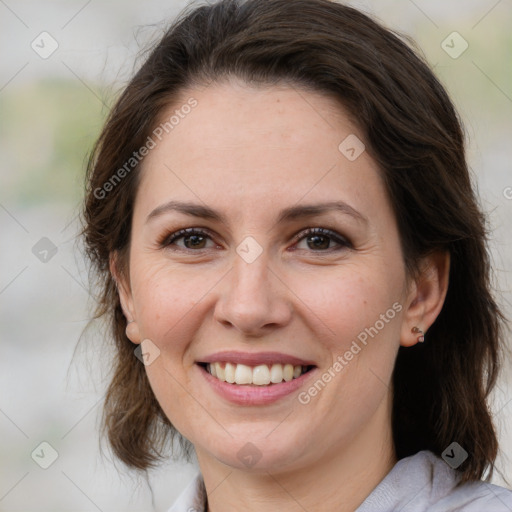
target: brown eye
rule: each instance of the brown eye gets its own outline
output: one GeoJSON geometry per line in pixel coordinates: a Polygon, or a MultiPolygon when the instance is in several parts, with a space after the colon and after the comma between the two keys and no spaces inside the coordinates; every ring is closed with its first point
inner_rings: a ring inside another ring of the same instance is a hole
{"type": "Polygon", "coordinates": [[[212,248],[206,246],[207,241],[212,239],[207,232],[192,228],[187,228],[172,234],[163,240],[160,245],[163,247],[175,246],[181,249],[190,250],[212,248]],[[183,240],[182,244],[177,241],[183,240]]]}
{"type": "Polygon", "coordinates": [[[329,249],[330,247],[329,246],[332,240],[328,237],[323,235],[311,235],[306,238],[309,248],[314,249],[329,249]]]}
{"type": "MultiPolygon", "coordinates": [[[[296,236],[297,245],[304,241],[307,244],[305,248],[313,251],[314,252],[326,252],[330,250],[339,250],[344,248],[351,247],[350,242],[340,235],[330,230],[323,228],[310,228],[296,236]],[[337,245],[339,247],[332,247],[333,244],[337,245]]],[[[300,249],[304,249],[304,247],[296,247],[300,249]]]]}
{"type": "Polygon", "coordinates": [[[190,248],[204,248],[205,244],[206,238],[200,235],[189,235],[181,237],[183,238],[185,247],[190,248]]]}

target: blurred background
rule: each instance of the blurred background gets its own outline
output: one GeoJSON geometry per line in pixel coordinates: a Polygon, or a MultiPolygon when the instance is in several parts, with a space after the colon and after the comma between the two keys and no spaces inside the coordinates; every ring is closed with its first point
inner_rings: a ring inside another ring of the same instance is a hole
{"type": "MultiPolygon", "coordinates": [[[[197,469],[192,465],[172,461],[150,474],[148,481],[128,473],[98,446],[98,423],[105,386],[100,368],[107,367],[110,351],[97,332],[90,332],[79,350],[74,351],[91,311],[86,267],[76,242],[78,209],[83,195],[85,159],[115,98],[141,61],[136,59],[142,48],[162,34],[166,24],[190,2],[179,0],[112,0],[103,3],[96,0],[0,0],[0,344],[0,511],[166,511],[197,469]]],[[[508,0],[371,0],[347,2],[379,18],[386,26],[415,39],[456,103],[467,131],[468,155],[484,208],[491,222],[496,281],[506,313],[511,317],[512,220],[512,72],[512,2],[508,0]]],[[[509,361],[491,402],[498,424],[502,451],[497,468],[512,478],[512,383],[509,361]]],[[[498,473],[492,481],[504,486],[498,473]]]]}

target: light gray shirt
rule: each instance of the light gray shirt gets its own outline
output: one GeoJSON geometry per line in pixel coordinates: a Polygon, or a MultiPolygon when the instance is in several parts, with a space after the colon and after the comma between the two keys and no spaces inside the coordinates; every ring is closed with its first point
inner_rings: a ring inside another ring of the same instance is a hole
{"type": "MultiPolygon", "coordinates": [[[[457,485],[460,478],[459,473],[430,451],[422,451],[414,455],[400,460],[357,509],[355,512],[512,512],[512,491],[504,488],[481,481],[457,485]]],[[[168,512],[205,512],[206,493],[202,476],[198,473],[168,512]]]]}

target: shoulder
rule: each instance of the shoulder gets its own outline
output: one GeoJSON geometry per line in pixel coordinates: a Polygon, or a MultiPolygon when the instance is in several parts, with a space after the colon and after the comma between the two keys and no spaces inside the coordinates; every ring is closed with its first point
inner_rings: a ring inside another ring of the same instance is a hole
{"type": "MultiPolygon", "coordinates": [[[[490,512],[512,512],[512,491],[495,485],[484,482],[474,482],[465,484],[457,488],[444,500],[447,506],[452,507],[445,510],[454,510],[468,512],[479,512],[483,511],[490,512]]],[[[431,510],[441,512],[442,508],[436,509],[431,510]]]]}
{"type": "Polygon", "coordinates": [[[512,491],[498,486],[481,481],[461,484],[459,473],[430,451],[422,451],[414,455],[400,460],[357,510],[357,512],[391,512],[398,509],[403,512],[512,512],[512,491]]]}
{"type": "MultiPolygon", "coordinates": [[[[498,486],[481,481],[461,484],[459,474],[433,453],[428,451],[422,451],[412,456],[400,460],[360,506],[356,512],[394,512],[398,510],[405,512],[512,512],[512,491],[498,486]]],[[[202,475],[198,472],[168,512],[205,512],[206,492],[202,475]]]]}
{"type": "Polygon", "coordinates": [[[203,479],[201,474],[199,471],[180,495],[168,512],[204,512],[205,508],[206,492],[203,479]]]}

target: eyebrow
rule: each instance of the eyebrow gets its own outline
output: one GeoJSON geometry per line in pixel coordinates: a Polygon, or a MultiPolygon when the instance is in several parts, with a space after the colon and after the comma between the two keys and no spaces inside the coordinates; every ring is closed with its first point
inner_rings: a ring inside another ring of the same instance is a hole
{"type": "MultiPolygon", "coordinates": [[[[330,201],[330,202],[292,206],[284,209],[278,215],[277,223],[289,222],[293,220],[321,215],[333,211],[337,211],[350,216],[361,222],[368,223],[368,219],[358,211],[348,204],[342,201],[330,201]]],[[[225,216],[221,213],[207,206],[196,203],[172,200],[155,208],[147,217],[146,223],[169,212],[178,212],[187,215],[199,218],[212,220],[227,224],[225,216]]]]}

